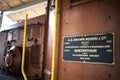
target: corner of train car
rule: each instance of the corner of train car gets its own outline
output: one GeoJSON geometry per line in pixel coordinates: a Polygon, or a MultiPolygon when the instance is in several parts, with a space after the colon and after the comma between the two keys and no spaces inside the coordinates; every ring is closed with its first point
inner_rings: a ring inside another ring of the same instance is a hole
{"type": "MultiPolygon", "coordinates": [[[[21,22],[14,25],[13,26],[12,24],[13,28],[4,30],[0,32],[0,60],[0,72],[3,77],[10,79],[12,75],[13,80],[15,78],[16,80],[20,79],[24,79],[23,78],[21,71],[21,66],[22,54],[23,36],[23,29],[24,21],[21,22]]],[[[33,80],[35,80],[42,79],[43,75],[43,55],[44,43],[45,19],[45,15],[44,15],[28,20],[27,29],[26,48],[25,57],[25,67],[24,67],[26,75],[27,75],[28,79],[33,80]]]]}

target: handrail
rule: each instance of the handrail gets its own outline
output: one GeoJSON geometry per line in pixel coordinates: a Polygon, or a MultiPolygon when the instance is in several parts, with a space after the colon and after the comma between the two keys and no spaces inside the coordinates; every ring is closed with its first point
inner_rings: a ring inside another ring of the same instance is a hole
{"type": "Polygon", "coordinates": [[[58,13],[58,0],[55,0],[55,15],[54,19],[55,17],[54,24],[54,30],[53,39],[53,43],[52,56],[52,69],[51,80],[54,80],[55,78],[55,64],[56,50],[56,39],[57,41],[56,36],[57,38],[56,34],[57,28],[55,27],[57,27],[58,13]]]}
{"type": "Polygon", "coordinates": [[[28,80],[24,70],[25,59],[25,55],[26,45],[26,37],[27,25],[28,14],[26,14],[26,17],[24,25],[24,35],[23,42],[23,46],[22,59],[22,63],[21,68],[22,74],[24,78],[24,80],[28,80]]]}

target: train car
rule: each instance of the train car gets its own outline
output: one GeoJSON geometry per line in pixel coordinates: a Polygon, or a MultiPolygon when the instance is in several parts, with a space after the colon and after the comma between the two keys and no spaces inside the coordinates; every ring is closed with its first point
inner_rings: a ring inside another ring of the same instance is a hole
{"type": "MultiPolygon", "coordinates": [[[[45,21],[45,15],[43,15],[36,18],[30,19],[28,20],[27,29],[26,47],[25,58],[25,71],[28,78],[29,79],[41,79],[43,75],[43,55],[44,41],[44,37],[45,21]]],[[[1,70],[2,70],[7,74],[14,73],[15,76],[18,76],[18,80],[19,78],[21,79],[23,78],[21,72],[21,66],[22,56],[23,40],[23,35],[24,21],[22,21],[14,25],[12,25],[8,28],[10,29],[3,30],[5,31],[0,32],[0,57],[1,61],[0,64],[1,70]]]]}

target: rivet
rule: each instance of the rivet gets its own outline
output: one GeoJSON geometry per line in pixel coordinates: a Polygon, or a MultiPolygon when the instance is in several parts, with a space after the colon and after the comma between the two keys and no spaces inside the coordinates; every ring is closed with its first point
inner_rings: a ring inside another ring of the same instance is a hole
{"type": "Polygon", "coordinates": [[[108,77],[111,78],[113,76],[110,74],[108,74],[108,77]]]}

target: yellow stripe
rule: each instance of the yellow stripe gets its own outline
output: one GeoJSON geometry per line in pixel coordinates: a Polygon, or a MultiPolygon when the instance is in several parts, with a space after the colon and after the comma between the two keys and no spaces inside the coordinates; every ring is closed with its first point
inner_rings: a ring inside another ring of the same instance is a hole
{"type": "Polygon", "coordinates": [[[54,28],[54,32],[53,39],[53,43],[52,56],[52,71],[51,80],[54,80],[55,76],[55,63],[56,49],[56,31],[57,27],[56,29],[57,25],[58,13],[58,0],[55,0],[56,4],[55,2],[55,15],[54,28]]]}
{"type": "Polygon", "coordinates": [[[24,35],[23,42],[23,46],[22,59],[22,64],[21,68],[24,79],[25,80],[27,80],[27,77],[24,70],[25,59],[25,55],[26,45],[26,37],[27,25],[28,14],[26,14],[26,17],[24,25],[24,35]]]}

